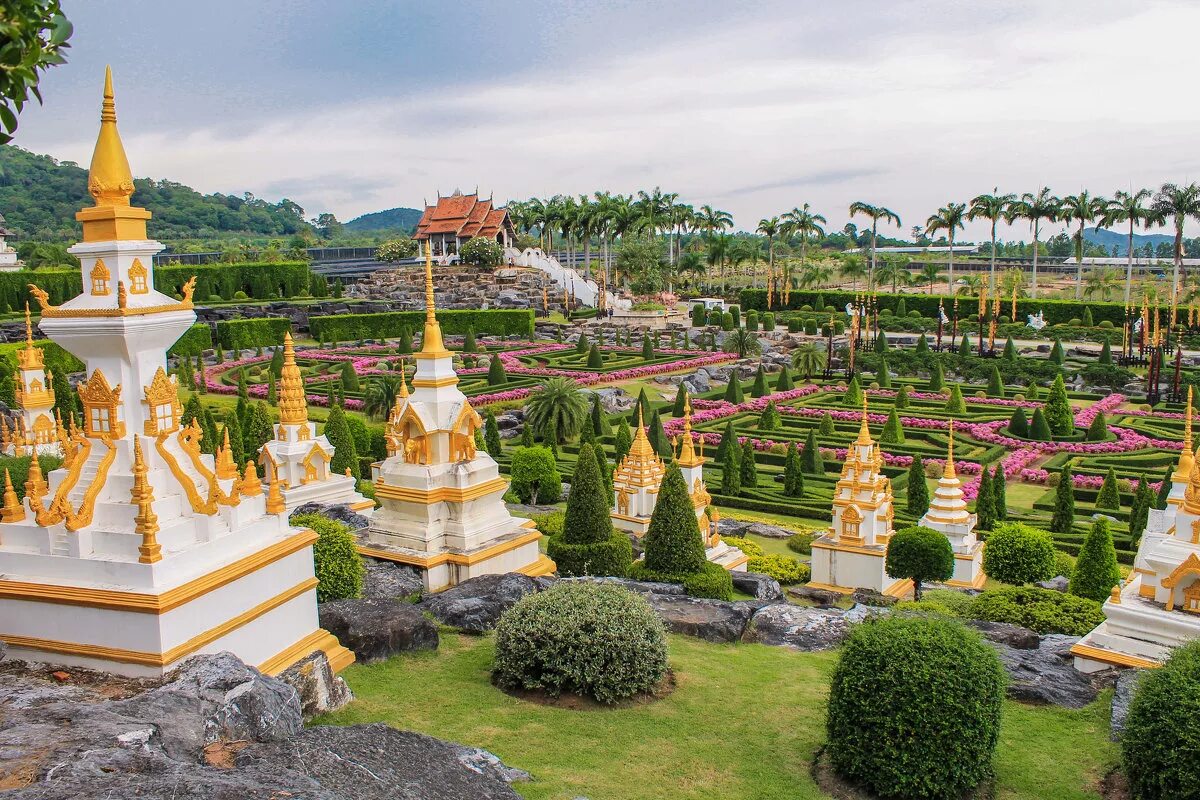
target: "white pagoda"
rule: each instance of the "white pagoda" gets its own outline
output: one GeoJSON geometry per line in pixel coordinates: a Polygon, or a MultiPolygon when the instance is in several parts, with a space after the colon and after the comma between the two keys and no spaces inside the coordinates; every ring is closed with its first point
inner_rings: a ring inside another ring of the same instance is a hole
{"type": "Polygon", "coordinates": [[[24,266],[24,262],[18,260],[17,253],[15,249],[6,243],[6,238],[12,236],[13,232],[6,227],[4,217],[0,214],[0,272],[12,272],[21,270],[24,266]]]}
{"type": "MultiPolygon", "coordinates": [[[[613,475],[614,506],[610,514],[615,528],[642,538],[648,530],[666,468],[649,441],[639,409],[638,427],[630,449],[613,475]]],[[[691,427],[690,400],[685,403],[684,428],[676,460],[690,494],[704,542],[707,560],[733,571],[745,571],[749,558],[739,549],[723,541],[717,531],[719,515],[711,501],[703,476],[703,466],[706,461],[702,453],[703,443],[697,449],[691,427]]]]}
{"type": "Polygon", "coordinates": [[[311,501],[325,505],[346,505],[357,513],[369,515],[374,510],[374,502],[357,492],[354,478],[349,475],[333,474],[329,468],[335,450],[325,435],[317,435],[315,423],[309,421],[304,381],[295,359],[294,343],[288,331],[284,339],[284,353],[278,405],[280,421],[274,426],[275,436],[259,451],[259,460],[268,479],[280,478],[285,508],[290,511],[311,501]]]}
{"type": "Polygon", "coordinates": [[[1166,510],[1152,510],[1135,558],[1134,567],[1127,580],[1115,587],[1103,607],[1106,619],[1071,648],[1076,668],[1087,673],[1113,666],[1138,667],[1156,667],[1177,647],[1200,638],[1200,451],[1193,453],[1191,391],[1189,387],[1184,444],[1172,482],[1166,510]]]}
{"type": "Polygon", "coordinates": [[[89,667],[136,676],[162,676],[192,654],[228,651],[267,673],[277,674],[320,649],[336,672],[355,658],[318,624],[313,555],[314,532],[289,526],[277,479],[265,493],[251,462],[242,474],[223,445],[215,457],[201,454],[199,425],[182,426],[177,387],[166,371],[166,351],[195,321],[190,280],[178,300],[154,290],[151,258],[163,245],[146,237],[147,210],[129,205],[134,182],[117,129],[110,73],[106,73],[101,126],[89,172],[89,190],[96,204],[79,212],[84,240],[69,250],[81,260],[85,292],[57,307],[42,290],[30,287],[41,307],[40,330],[84,361],[88,378],[78,387],[84,426],[63,437],[63,466],[45,475],[33,459],[21,502],[6,474],[0,517],[0,636],[14,659],[89,667]]]}
{"type": "Polygon", "coordinates": [[[458,386],[452,353],[445,348],[435,310],[431,253],[426,242],[426,318],[421,352],[415,354],[416,366],[411,396],[405,386],[387,422],[388,458],[377,467],[374,491],[382,506],[372,517],[370,529],[360,534],[359,550],[363,555],[407,564],[422,570],[426,590],[437,591],[481,575],[514,572],[535,576],[554,573],[555,563],[539,551],[540,534],[532,521],[511,516],[502,498],[509,487],[491,456],[475,447],[475,435],[483,422],[458,386]]]}
{"type": "Polygon", "coordinates": [[[894,578],[886,573],[885,565],[887,545],[893,532],[894,507],[891,481],[882,472],[883,460],[881,450],[871,438],[868,426],[867,402],[865,396],[859,436],[849,449],[832,499],[832,527],[812,544],[812,576],[809,586],[848,594],[861,587],[899,598],[912,589],[912,580],[894,578]]]}
{"type": "MultiPolygon", "coordinates": [[[[918,524],[943,533],[949,541],[954,555],[954,572],[947,585],[963,588],[981,589],[987,579],[982,567],[983,544],[975,535],[977,516],[968,512],[960,481],[956,473],[953,451],[953,419],[950,423],[948,449],[942,477],[939,481],[929,508],[918,524]]],[[[988,479],[985,473],[981,480],[988,479]]]]}
{"type": "Polygon", "coordinates": [[[52,384],[53,375],[45,369],[43,350],[35,345],[33,340],[31,316],[27,305],[25,310],[26,338],[25,346],[17,351],[18,369],[13,378],[15,384],[16,416],[14,428],[10,429],[7,418],[0,416],[0,449],[7,455],[62,455],[68,436],[61,419],[53,410],[56,400],[52,384]]]}

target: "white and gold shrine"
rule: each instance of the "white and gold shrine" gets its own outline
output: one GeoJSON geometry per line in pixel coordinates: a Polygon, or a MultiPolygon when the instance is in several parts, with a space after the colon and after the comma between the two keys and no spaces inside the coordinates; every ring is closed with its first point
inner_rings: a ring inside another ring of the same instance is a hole
{"type": "Polygon", "coordinates": [[[27,303],[25,311],[26,339],[24,347],[17,351],[18,369],[13,377],[17,416],[11,429],[6,417],[0,417],[0,447],[6,455],[61,455],[68,435],[60,417],[55,414],[54,406],[56,399],[52,384],[53,376],[45,367],[43,350],[34,344],[30,311],[27,303]]]}
{"type": "Polygon", "coordinates": [[[411,395],[405,385],[390,415],[386,431],[389,457],[374,470],[376,496],[382,507],[372,515],[370,529],[360,534],[359,549],[363,555],[404,563],[422,571],[427,591],[438,591],[479,575],[515,572],[536,576],[554,572],[554,562],[539,552],[540,535],[532,521],[511,516],[502,498],[509,486],[491,456],[475,447],[475,435],[483,423],[459,387],[451,352],[445,348],[435,310],[431,255],[426,244],[426,317],[422,350],[414,355],[416,366],[411,395]]]}
{"type": "Polygon", "coordinates": [[[279,477],[285,506],[288,511],[310,502],[326,505],[346,505],[357,513],[369,515],[374,510],[374,502],[357,492],[355,479],[349,475],[331,473],[330,465],[335,450],[325,435],[317,435],[315,423],[309,421],[304,381],[295,359],[295,352],[291,334],[286,332],[284,342],[279,397],[279,422],[274,425],[274,437],[259,451],[259,461],[268,480],[279,477]]]}
{"type": "Polygon", "coordinates": [[[1200,451],[1193,452],[1192,419],[1192,394],[1189,386],[1183,450],[1172,478],[1167,507],[1161,510],[1152,510],[1128,578],[1115,588],[1103,606],[1106,619],[1071,648],[1076,668],[1088,673],[1112,666],[1156,667],[1177,647],[1200,638],[1200,451]]]}
{"type": "MultiPolygon", "coordinates": [[[[947,456],[943,470],[929,508],[918,524],[943,533],[950,542],[954,557],[954,572],[947,585],[963,588],[981,589],[987,579],[982,566],[984,543],[978,540],[975,534],[977,519],[976,515],[969,513],[960,480],[957,476],[953,453],[954,437],[953,420],[950,421],[947,456]]],[[[987,480],[986,472],[980,479],[987,480]]]]}
{"type": "Polygon", "coordinates": [[[907,579],[896,579],[886,573],[885,565],[887,544],[893,532],[894,507],[891,480],[882,472],[883,460],[881,449],[871,438],[868,425],[867,402],[865,396],[859,436],[848,450],[832,501],[832,527],[812,544],[812,577],[809,585],[848,594],[861,587],[892,596],[902,596],[912,589],[912,582],[907,579]]]}
{"type": "MultiPolygon", "coordinates": [[[[63,465],[45,476],[34,459],[20,502],[6,473],[0,519],[0,639],[8,643],[10,658],[94,668],[131,675],[161,676],[192,654],[229,651],[267,673],[278,673],[316,651],[325,651],[335,671],[353,661],[353,655],[318,624],[313,556],[314,532],[289,527],[277,480],[265,490],[250,462],[241,473],[224,445],[215,457],[201,454],[199,425],[182,426],[177,386],[166,372],[166,350],[195,323],[190,280],[177,300],[153,288],[152,257],[163,245],[147,237],[148,211],[129,205],[135,187],[117,127],[110,74],[106,74],[101,126],[89,172],[89,190],[96,204],[79,212],[84,240],[69,250],[82,261],[84,293],[59,306],[50,305],[46,292],[30,287],[41,308],[40,331],[85,362],[87,379],[78,386],[83,422],[62,437],[63,465]]],[[[35,374],[39,363],[31,354],[22,359],[23,371],[35,374]]]]}

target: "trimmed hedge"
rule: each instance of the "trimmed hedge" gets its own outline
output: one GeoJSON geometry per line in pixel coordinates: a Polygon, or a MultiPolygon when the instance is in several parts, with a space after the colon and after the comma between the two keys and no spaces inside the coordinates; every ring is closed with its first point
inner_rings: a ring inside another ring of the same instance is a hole
{"type": "Polygon", "coordinates": [[[291,320],[287,318],[258,318],[250,319],[222,320],[216,323],[217,340],[224,349],[245,349],[282,344],[285,333],[291,328],[291,320]]]}
{"type": "MultiPolygon", "coordinates": [[[[310,335],[322,341],[349,341],[367,338],[383,338],[398,337],[405,328],[415,335],[424,329],[425,311],[407,311],[372,314],[347,314],[313,317],[309,319],[310,335]]],[[[477,335],[518,336],[532,337],[534,330],[534,315],[532,309],[491,309],[487,310],[437,310],[436,315],[444,334],[465,335],[469,328],[477,335]]]]}
{"type": "Polygon", "coordinates": [[[1105,620],[1101,602],[1051,590],[1025,586],[988,590],[977,596],[971,606],[970,614],[972,618],[988,621],[1016,624],[1043,634],[1055,633],[1081,637],[1105,620]]]}
{"type": "Polygon", "coordinates": [[[207,324],[197,323],[184,333],[168,351],[169,356],[199,356],[204,350],[212,349],[213,345],[211,330],[207,324]]]}
{"type": "Polygon", "coordinates": [[[366,572],[363,562],[358,555],[354,538],[349,527],[343,523],[315,513],[293,515],[289,520],[290,524],[311,529],[319,535],[313,547],[315,574],[319,581],[317,592],[319,602],[360,597],[366,572]]]}
{"type": "Polygon", "coordinates": [[[1160,669],[1147,671],[1141,679],[1131,704],[1121,740],[1123,763],[1133,796],[1145,800],[1169,800],[1175,798],[1195,797],[1200,783],[1200,718],[1194,711],[1200,707],[1200,642],[1193,642],[1174,651],[1160,669]]]}
{"type": "Polygon", "coordinates": [[[183,284],[196,276],[195,298],[203,299],[218,295],[227,300],[233,300],[236,292],[243,292],[250,298],[261,300],[290,298],[309,293],[312,273],[307,262],[280,262],[233,264],[217,263],[200,265],[156,266],[153,271],[155,289],[170,296],[181,295],[183,284]]]}

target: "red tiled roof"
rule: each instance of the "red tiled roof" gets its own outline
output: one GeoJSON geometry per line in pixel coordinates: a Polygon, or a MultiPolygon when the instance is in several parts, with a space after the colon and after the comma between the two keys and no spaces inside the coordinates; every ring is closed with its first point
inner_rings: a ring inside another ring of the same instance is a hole
{"type": "Polygon", "coordinates": [[[506,208],[494,208],[491,200],[480,200],[477,194],[463,195],[457,193],[448,197],[440,197],[435,206],[427,206],[418,224],[414,238],[420,240],[426,239],[432,234],[452,233],[461,238],[486,235],[493,238],[506,223],[509,228],[506,208]]]}
{"type": "Polygon", "coordinates": [[[432,220],[455,219],[466,218],[476,204],[478,199],[476,195],[465,195],[458,194],[448,197],[440,197],[432,215],[432,220]]]}
{"type": "Polygon", "coordinates": [[[500,230],[503,225],[508,221],[508,216],[505,208],[491,210],[488,214],[477,235],[490,237],[494,237],[500,230]]]}

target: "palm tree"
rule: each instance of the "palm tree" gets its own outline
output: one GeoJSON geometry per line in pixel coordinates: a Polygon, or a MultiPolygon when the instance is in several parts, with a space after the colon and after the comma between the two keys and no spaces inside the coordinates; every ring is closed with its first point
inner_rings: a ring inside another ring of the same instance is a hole
{"type": "Polygon", "coordinates": [[[832,269],[825,263],[819,262],[803,265],[800,277],[799,283],[802,288],[811,288],[823,286],[829,282],[832,276],[832,269]]]}
{"type": "Polygon", "coordinates": [[[873,282],[876,259],[877,228],[880,220],[891,223],[898,227],[902,224],[896,213],[885,207],[872,205],[859,201],[854,201],[849,207],[849,214],[852,220],[859,213],[867,216],[872,220],[871,232],[871,255],[867,285],[869,290],[873,282]]]}
{"type": "Polygon", "coordinates": [[[883,283],[891,282],[892,286],[892,292],[896,294],[898,286],[908,285],[912,279],[912,275],[908,269],[908,259],[885,258],[876,271],[876,281],[883,283]]]}
{"type": "Polygon", "coordinates": [[[757,232],[767,237],[768,243],[768,282],[773,281],[774,273],[775,257],[774,242],[775,236],[781,231],[781,226],[780,217],[774,217],[761,219],[757,228],[757,232]]]}
{"type": "MultiPolygon", "coordinates": [[[[800,267],[802,274],[806,268],[807,245],[810,238],[825,235],[823,226],[827,224],[827,220],[821,215],[813,213],[808,203],[804,203],[801,207],[796,207],[782,215],[783,229],[784,235],[789,237],[795,235],[799,235],[801,248],[800,267]]],[[[788,280],[790,286],[790,274],[788,280]]]]}
{"type": "Polygon", "coordinates": [[[684,282],[690,286],[695,275],[702,275],[705,270],[705,263],[700,253],[690,249],[689,251],[682,253],[676,266],[678,271],[681,276],[687,276],[684,282]]]}
{"type": "Polygon", "coordinates": [[[1042,187],[1036,194],[1024,193],[1021,198],[1010,206],[1007,216],[1010,222],[1018,218],[1030,220],[1033,234],[1032,295],[1037,297],[1037,276],[1039,235],[1041,221],[1054,222],[1058,217],[1060,202],[1058,198],[1052,195],[1047,187],[1042,187]]]}
{"type": "Polygon", "coordinates": [[[852,290],[856,292],[858,279],[868,274],[862,260],[854,256],[846,256],[843,259],[838,271],[841,278],[851,278],[853,282],[852,286],[852,290]]]}
{"type": "Polygon", "coordinates": [[[1130,303],[1134,258],[1133,240],[1135,228],[1139,224],[1148,225],[1153,212],[1143,204],[1152,195],[1149,189],[1141,189],[1134,192],[1117,191],[1105,210],[1101,223],[1104,227],[1122,222],[1129,222],[1127,249],[1127,264],[1124,297],[1125,306],[1130,303]]]}
{"type": "Polygon", "coordinates": [[[1001,274],[999,282],[1001,291],[1004,297],[1011,297],[1015,289],[1015,291],[1018,297],[1023,297],[1027,294],[1025,289],[1026,279],[1025,273],[1020,268],[1012,268],[1001,274]]]}
{"type": "Polygon", "coordinates": [[[1090,270],[1085,279],[1086,287],[1083,293],[1090,298],[1096,294],[1100,294],[1103,301],[1107,301],[1116,288],[1119,281],[1118,273],[1113,269],[1105,267],[1090,270]]]}
{"type": "Polygon", "coordinates": [[[1108,205],[1108,201],[1100,196],[1093,197],[1085,190],[1081,190],[1078,194],[1065,196],[1061,202],[1059,220],[1069,223],[1077,220],[1079,224],[1077,232],[1073,235],[1077,264],[1077,278],[1075,292],[1075,300],[1080,300],[1082,295],[1083,275],[1084,229],[1087,223],[1103,215],[1108,205]]]}
{"type": "Polygon", "coordinates": [[[810,380],[812,375],[824,369],[826,365],[826,350],[812,342],[808,342],[796,348],[792,354],[792,361],[793,367],[802,372],[806,380],[810,380]]]}
{"type": "Polygon", "coordinates": [[[956,232],[964,227],[963,222],[965,215],[966,205],[962,203],[948,203],[927,219],[926,226],[926,232],[931,236],[942,230],[946,230],[949,243],[948,282],[952,294],[955,286],[953,260],[953,254],[956,232]]]}
{"type": "Polygon", "coordinates": [[[738,328],[728,333],[723,347],[726,352],[736,353],[739,358],[745,358],[749,355],[755,355],[761,352],[761,346],[755,333],[742,328],[738,328]]]}
{"type": "Polygon", "coordinates": [[[589,403],[579,386],[572,378],[552,377],[547,380],[542,389],[532,394],[526,405],[526,424],[532,425],[534,430],[545,433],[551,431],[555,432],[560,443],[577,435],[589,410],[589,403]]]}
{"type": "Polygon", "coordinates": [[[364,412],[375,420],[385,417],[393,407],[400,389],[401,376],[385,375],[372,380],[364,393],[364,412]]]}
{"type": "Polygon", "coordinates": [[[937,264],[927,263],[922,266],[918,276],[929,286],[929,294],[932,294],[932,289],[934,284],[942,280],[944,277],[940,271],[937,264]]]}
{"type": "Polygon", "coordinates": [[[1184,226],[1187,218],[1200,219],[1200,187],[1195,182],[1184,186],[1168,183],[1163,185],[1155,196],[1153,204],[1153,224],[1165,225],[1168,219],[1172,221],[1174,226],[1174,263],[1172,281],[1172,299],[1176,298],[1182,272],[1183,244],[1184,226]]]}
{"type": "Polygon", "coordinates": [[[1015,194],[1000,195],[996,186],[991,194],[981,194],[972,199],[967,218],[972,221],[982,218],[991,221],[991,241],[989,283],[990,287],[994,290],[996,286],[996,259],[997,225],[1000,219],[1005,218],[1011,205],[1017,199],[1015,194]]]}
{"type": "Polygon", "coordinates": [[[721,233],[709,239],[706,254],[706,259],[709,266],[716,269],[720,278],[723,287],[724,281],[724,264],[733,244],[733,237],[728,234],[721,233]]]}
{"type": "Polygon", "coordinates": [[[983,285],[983,278],[978,275],[967,275],[959,278],[958,283],[961,284],[954,293],[967,296],[974,295],[978,295],[983,285]]]}
{"type": "MultiPolygon", "coordinates": [[[[706,243],[711,247],[715,234],[720,233],[733,226],[732,216],[727,212],[715,209],[709,205],[702,205],[698,214],[697,227],[705,232],[706,243]]],[[[722,270],[720,274],[721,290],[724,291],[724,274],[722,270]]],[[[717,260],[717,264],[722,265],[723,261],[717,260]]],[[[727,244],[725,250],[729,250],[727,244]]]]}

